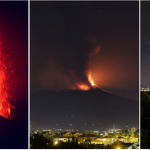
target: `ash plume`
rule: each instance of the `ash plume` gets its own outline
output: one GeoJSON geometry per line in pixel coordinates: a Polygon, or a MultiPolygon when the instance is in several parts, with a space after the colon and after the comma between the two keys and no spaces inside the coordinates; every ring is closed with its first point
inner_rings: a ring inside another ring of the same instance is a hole
{"type": "MultiPolygon", "coordinates": [[[[75,53],[69,53],[69,56],[67,53],[65,58],[61,58],[59,64],[62,68],[62,70],[61,70],[63,75],[66,76],[72,87],[77,88],[77,84],[85,84],[89,86],[91,86],[90,82],[89,84],[88,75],[90,74],[91,70],[90,66],[91,62],[91,57],[92,57],[97,54],[100,49],[100,45],[96,42],[96,38],[94,37],[89,37],[85,40],[84,40],[80,47],[76,47],[73,52],[75,53]]],[[[71,52],[71,49],[70,50],[71,52]]]]}
{"type": "MultiPolygon", "coordinates": [[[[84,17],[85,13],[78,14],[74,14],[74,10],[82,11],[81,7],[75,4],[74,9],[69,8],[70,14],[66,14],[63,7],[58,10],[54,8],[58,7],[54,4],[42,7],[39,12],[38,8],[42,6],[38,4],[33,4],[35,9],[32,13],[31,9],[31,17],[34,16],[34,19],[31,19],[31,58],[30,57],[31,63],[31,93],[33,93],[45,89],[53,90],[70,89],[77,89],[79,84],[84,84],[90,87],[91,85],[88,79],[88,76],[91,71],[91,67],[90,66],[92,57],[97,54],[100,49],[99,41],[96,39],[97,35],[93,28],[90,27],[90,22],[93,17],[86,18],[84,17]],[[83,24],[88,24],[85,28],[79,23],[82,19],[83,24]],[[49,15],[44,17],[39,13],[43,12],[49,15]],[[38,14],[36,18],[34,15],[37,10],[36,14],[38,14]],[[53,13],[49,13],[50,9],[53,13]],[[58,16],[56,20],[55,16],[58,16]],[[35,27],[35,22],[37,22],[35,27]],[[77,23],[76,20],[79,20],[77,23]]],[[[89,9],[86,9],[86,12],[89,13],[89,9]]],[[[94,12],[90,9],[91,13],[94,12]]]]}
{"type": "Polygon", "coordinates": [[[39,69],[38,78],[40,82],[40,83],[44,89],[48,89],[53,90],[53,89],[57,90],[66,89],[78,89],[78,84],[83,84],[89,86],[87,87],[91,87],[91,83],[89,82],[88,77],[91,72],[91,58],[98,53],[100,49],[100,45],[99,44],[94,36],[90,36],[81,40],[83,39],[78,40],[78,43],[73,45],[74,46],[67,46],[51,48],[49,51],[47,56],[44,56],[46,60],[43,60],[45,61],[40,63],[44,63],[44,67],[40,68],[39,69]],[[58,51],[61,47],[62,51],[58,51]]]}

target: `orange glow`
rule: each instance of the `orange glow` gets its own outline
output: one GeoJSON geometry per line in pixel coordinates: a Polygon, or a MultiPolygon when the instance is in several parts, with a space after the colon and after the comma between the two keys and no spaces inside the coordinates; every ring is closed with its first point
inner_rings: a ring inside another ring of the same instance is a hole
{"type": "Polygon", "coordinates": [[[91,83],[92,87],[98,86],[94,83],[94,82],[91,76],[91,72],[88,77],[88,81],[91,83]]]}
{"type": "Polygon", "coordinates": [[[8,78],[6,65],[4,63],[4,55],[3,55],[1,47],[2,41],[0,41],[0,115],[8,119],[12,118],[11,117],[11,107],[10,100],[8,92],[9,87],[8,86],[6,83],[6,82],[8,78]]]}
{"type": "Polygon", "coordinates": [[[89,86],[85,84],[80,84],[82,85],[78,85],[78,88],[82,90],[89,90],[91,88],[89,86]]]}
{"type": "Polygon", "coordinates": [[[91,90],[89,89],[98,87],[94,82],[91,76],[91,71],[88,76],[88,80],[90,84],[90,86],[86,84],[77,84],[78,88],[82,90],[91,90]]]}

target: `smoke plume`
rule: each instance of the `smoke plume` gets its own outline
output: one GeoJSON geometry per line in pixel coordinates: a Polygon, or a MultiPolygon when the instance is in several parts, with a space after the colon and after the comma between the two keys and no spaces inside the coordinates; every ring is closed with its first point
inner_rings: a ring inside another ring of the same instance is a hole
{"type": "Polygon", "coordinates": [[[83,40],[79,40],[77,45],[72,46],[68,47],[62,47],[54,48],[50,49],[51,52],[49,52],[48,56],[45,56],[46,62],[45,60],[44,66],[43,68],[39,70],[39,79],[40,83],[44,88],[52,90],[71,89],[82,89],[78,87],[83,85],[88,87],[86,88],[88,89],[92,86],[89,80],[89,75],[91,78],[91,58],[98,53],[100,49],[100,45],[99,44],[94,36],[89,36],[83,40]],[[59,48],[63,49],[60,52],[59,48]]]}

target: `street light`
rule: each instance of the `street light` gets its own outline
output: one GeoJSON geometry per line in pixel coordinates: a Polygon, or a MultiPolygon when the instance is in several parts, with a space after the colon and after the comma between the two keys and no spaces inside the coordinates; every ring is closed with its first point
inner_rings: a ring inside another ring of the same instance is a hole
{"type": "Polygon", "coordinates": [[[58,141],[56,141],[55,144],[56,146],[58,143],[58,141]]]}
{"type": "Polygon", "coordinates": [[[119,141],[118,143],[118,148],[116,149],[120,149],[119,146],[119,141]]]}

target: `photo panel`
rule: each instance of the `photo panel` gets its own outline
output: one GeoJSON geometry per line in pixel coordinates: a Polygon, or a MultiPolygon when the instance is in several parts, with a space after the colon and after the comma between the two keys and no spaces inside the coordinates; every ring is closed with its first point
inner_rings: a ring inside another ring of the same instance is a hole
{"type": "Polygon", "coordinates": [[[28,149],[28,91],[28,1],[0,1],[0,149],[28,149]]]}
{"type": "Polygon", "coordinates": [[[140,85],[141,95],[141,102],[140,106],[141,112],[141,136],[140,134],[141,140],[141,148],[144,149],[149,149],[150,147],[150,142],[149,144],[150,138],[150,100],[150,72],[149,68],[150,60],[149,55],[150,57],[150,49],[149,51],[150,45],[150,28],[149,30],[150,24],[150,19],[149,21],[150,15],[150,1],[141,1],[141,51],[140,49],[141,55],[141,81],[140,85]]]}
{"type": "Polygon", "coordinates": [[[139,1],[49,1],[31,1],[30,4],[30,90],[30,148],[37,149],[86,149],[125,149],[130,148],[139,149],[139,1]]]}

